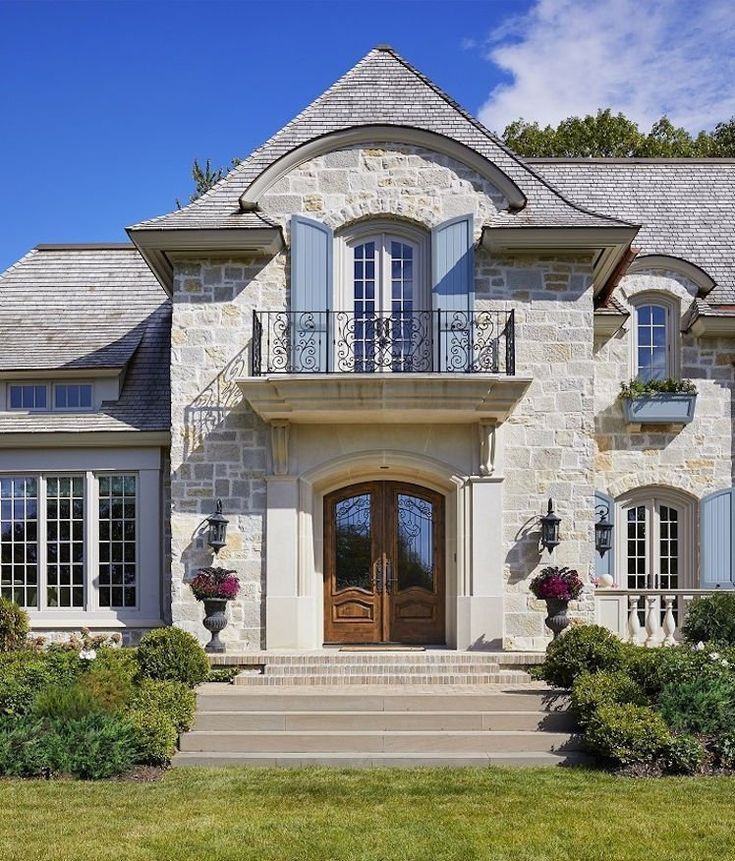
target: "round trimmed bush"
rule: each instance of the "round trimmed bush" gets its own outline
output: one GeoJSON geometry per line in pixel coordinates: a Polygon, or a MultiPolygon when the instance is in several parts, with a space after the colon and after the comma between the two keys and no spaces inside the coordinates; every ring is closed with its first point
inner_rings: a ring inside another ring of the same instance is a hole
{"type": "Polygon", "coordinates": [[[685,641],[694,644],[701,642],[711,642],[721,646],[735,646],[735,593],[724,591],[706,597],[695,599],[689,607],[682,630],[682,635],[685,641]]]}
{"type": "Polygon", "coordinates": [[[178,735],[176,727],[170,717],[159,710],[153,709],[145,711],[137,709],[129,713],[128,718],[132,726],[137,750],[136,758],[138,763],[154,765],[168,765],[175,752],[178,735]]]}
{"type": "Polygon", "coordinates": [[[21,649],[25,646],[30,627],[28,615],[26,611],[13,602],[5,598],[0,598],[0,652],[9,652],[21,649]]]}
{"type": "Polygon", "coordinates": [[[29,650],[0,654],[0,714],[13,715],[21,715],[29,712],[39,691],[49,685],[69,685],[74,683],[81,671],[81,663],[77,655],[72,653],[56,652],[37,653],[29,650]]]}
{"type": "Polygon", "coordinates": [[[569,628],[563,635],[548,645],[545,662],[538,671],[538,675],[551,684],[565,688],[571,688],[575,679],[586,671],[592,673],[604,670],[617,670],[623,668],[625,651],[622,642],[607,629],[596,625],[582,625],[569,628]]]}
{"type": "Polygon", "coordinates": [[[589,751],[621,765],[627,765],[654,762],[670,747],[671,736],[662,716],[650,708],[631,704],[610,704],[600,706],[593,714],[587,725],[584,738],[585,746],[589,751]]]}
{"type": "Polygon", "coordinates": [[[575,679],[572,689],[571,700],[572,708],[580,724],[585,727],[598,708],[603,705],[618,704],[630,704],[642,706],[647,704],[647,699],[641,687],[624,670],[594,672],[584,672],[575,679]]]}
{"type": "Polygon", "coordinates": [[[191,688],[207,680],[209,672],[209,665],[206,654],[196,638],[191,634],[174,626],[150,631],[141,639],[137,652],[138,665],[142,676],[158,680],[180,681],[191,688]]]}
{"type": "Polygon", "coordinates": [[[707,753],[701,742],[695,736],[684,734],[673,737],[669,745],[662,754],[661,763],[664,769],[671,774],[685,774],[689,775],[697,773],[707,760],[707,753]]]}
{"type": "Polygon", "coordinates": [[[169,717],[180,733],[189,729],[193,722],[196,706],[196,697],[193,691],[181,682],[165,680],[144,679],[133,695],[131,705],[134,710],[143,711],[156,710],[162,712],[169,717]]]}

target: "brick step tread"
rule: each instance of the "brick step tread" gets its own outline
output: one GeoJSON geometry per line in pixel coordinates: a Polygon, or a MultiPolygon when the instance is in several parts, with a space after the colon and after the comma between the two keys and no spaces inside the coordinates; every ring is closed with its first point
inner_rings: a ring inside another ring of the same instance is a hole
{"type": "Polygon", "coordinates": [[[523,653],[513,652],[457,651],[394,652],[381,650],[376,652],[347,652],[335,651],[312,653],[287,653],[283,654],[264,652],[216,655],[207,655],[212,666],[251,666],[268,664],[319,663],[327,661],[338,662],[379,662],[385,660],[396,661],[436,663],[459,661],[483,662],[488,661],[506,666],[528,666],[544,662],[545,652],[523,653]]]}
{"type": "MultiPolygon", "coordinates": [[[[497,664],[486,664],[468,663],[439,665],[378,663],[372,664],[307,665],[280,665],[266,666],[263,671],[265,675],[304,675],[321,674],[330,675],[353,674],[366,674],[370,675],[387,673],[428,675],[435,674],[464,674],[478,672],[489,674],[497,674],[504,672],[519,674],[521,670],[507,670],[501,671],[497,664]]],[[[247,674],[254,675],[258,672],[243,671],[247,674]]]]}
{"type": "MultiPolygon", "coordinates": [[[[243,659],[242,666],[255,666],[264,665],[273,666],[341,664],[371,664],[384,662],[406,664],[449,665],[456,663],[468,663],[493,664],[498,665],[503,663],[497,656],[478,653],[463,652],[449,655],[410,654],[404,655],[380,653],[372,655],[348,654],[342,654],[326,656],[312,656],[268,657],[260,659],[243,659]]],[[[515,665],[510,663],[505,665],[515,665]]]]}
{"type": "Polygon", "coordinates": [[[408,768],[431,767],[438,768],[491,767],[551,767],[581,765],[591,762],[589,756],[579,751],[546,752],[542,751],[530,752],[506,752],[457,754],[449,753],[387,753],[377,754],[368,752],[346,753],[281,753],[268,756],[258,753],[190,752],[179,752],[173,757],[173,767],[263,767],[298,768],[321,767],[356,768],[408,768]]]}
{"type": "Polygon", "coordinates": [[[478,730],[507,729],[572,731],[575,727],[574,717],[568,712],[528,711],[505,710],[501,711],[392,711],[386,710],[354,712],[350,711],[301,711],[284,709],[279,711],[257,711],[239,710],[199,711],[193,727],[194,731],[241,730],[255,730],[362,729],[368,731],[399,729],[453,730],[457,729],[478,730]]]}
{"type": "Polygon", "coordinates": [[[345,730],[255,731],[192,731],[181,736],[180,749],[184,751],[211,751],[234,752],[287,753],[375,752],[485,753],[499,751],[551,751],[563,749],[579,749],[579,738],[573,733],[532,731],[394,730],[377,731],[345,730]]]}
{"type": "Polygon", "coordinates": [[[407,685],[416,684],[427,685],[458,684],[521,684],[527,679],[517,674],[508,675],[476,673],[418,675],[388,674],[320,675],[291,675],[277,676],[241,674],[234,679],[234,686],[257,686],[280,685],[284,686],[309,685],[363,685],[378,684],[407,685]]]}

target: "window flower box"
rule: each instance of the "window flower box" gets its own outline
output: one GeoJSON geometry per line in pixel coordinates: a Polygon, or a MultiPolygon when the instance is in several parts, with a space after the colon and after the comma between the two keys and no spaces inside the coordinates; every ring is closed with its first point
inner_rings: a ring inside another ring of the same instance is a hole
{"type": "Polygon", "coordinates": [[[697,392],[691,381],[667,379],[642,382],[638,380],[632,380],[627,384],[622,384],[620,394],[626,420],[629,424],[684,425],[690,423],[694,417],[697,392]]]}

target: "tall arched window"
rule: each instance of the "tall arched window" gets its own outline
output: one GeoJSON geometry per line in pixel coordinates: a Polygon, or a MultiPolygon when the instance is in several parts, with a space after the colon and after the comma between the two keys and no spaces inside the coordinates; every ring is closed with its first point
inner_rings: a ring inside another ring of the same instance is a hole
{"type": "Polygon", "coordinates": [[[674,299],[656,294],[644,294],[632,300],[634,311],[633,362],[632,375],[642,381],[659,380],[678,376],[678,306],[674,299]]]}
{"type": "Polygon", "coordinates": [[[338,343],[348,343],[354,355],[354,367],[357,372],[430,370],[432,329],[428,255],[428,234],[399,223],[373,221],[364,223],[342,236],[336,263],[335,304],[338,343]]]}

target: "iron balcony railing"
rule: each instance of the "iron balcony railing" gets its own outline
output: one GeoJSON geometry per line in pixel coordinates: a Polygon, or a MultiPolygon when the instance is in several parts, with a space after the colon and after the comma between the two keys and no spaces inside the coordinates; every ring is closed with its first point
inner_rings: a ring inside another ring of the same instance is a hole
{"type": "Polygon", "coordinates": [[[403,311],[391,314],[360,313],[337,311],[253,311],[252,376],[303,373],[370,373],[381,372],[414,373],[472,373],[515,374],[515,336],[513,311],[403,311]]]}

